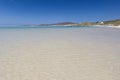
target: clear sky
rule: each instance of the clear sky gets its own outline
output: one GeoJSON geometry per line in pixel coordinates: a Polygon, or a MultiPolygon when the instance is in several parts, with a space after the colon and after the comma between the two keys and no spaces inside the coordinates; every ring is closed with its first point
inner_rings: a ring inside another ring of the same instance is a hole
{"type": "Polygon", "coordinates": [[[113,19],[120,19],[120,0],[0,0],[0,24],[34,24],[49,23],[64,22],[68,21],[72,22],[76,22],[93,21],[111,20],[113,19]]]}

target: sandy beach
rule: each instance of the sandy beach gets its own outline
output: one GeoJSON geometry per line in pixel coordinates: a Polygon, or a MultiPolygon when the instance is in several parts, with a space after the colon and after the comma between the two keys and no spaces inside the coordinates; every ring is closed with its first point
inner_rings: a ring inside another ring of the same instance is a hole
{"type": "Polygon", "coordinates": [[[50,29],[45,28],[47,29],[42,28],[44,29],[7,29],[9,30],[1,29],[0,32],[0,80],[119,80],[120,78],[120,34],[120,30],[118,29],[106,28],[80,28],[50,29]]]}
{"type": "Polygon", "coordinates": [[[95,25],[93,26],[100,27],[107,27],[116,28],[120,28],[120,26],[115,26],[103,25],[95,25]]]}
{"type": "Polygon", "coordinates": [[[120,26],[106,26],[108,27],[119,28],[120,28],[120,26]]]}

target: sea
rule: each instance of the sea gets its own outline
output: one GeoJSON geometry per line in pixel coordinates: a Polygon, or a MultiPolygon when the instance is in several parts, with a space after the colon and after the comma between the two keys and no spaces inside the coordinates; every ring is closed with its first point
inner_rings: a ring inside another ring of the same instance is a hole
{"type": "Polygon", "coordinates": [[[116,28],[104,27],[84,27],[62,26],[0,26],[0,80],[120,80],[120,29],[116,28]]]}

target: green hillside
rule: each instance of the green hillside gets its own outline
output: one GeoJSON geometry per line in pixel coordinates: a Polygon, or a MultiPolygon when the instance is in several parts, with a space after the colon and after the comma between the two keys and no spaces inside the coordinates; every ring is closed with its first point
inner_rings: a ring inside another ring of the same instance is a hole
{"type": "Polygon", "coordinates": [[[120,19],[115,19],[117,20],[112,20],[100,22],[99,21],[97,22],[83,22],[77,25],[82,26],[86,26],[99,25],[109,25],[116,26],[120,25],[120,19]]]}
{"type": "Polygon", "coordinates": [[[105,26],[106,25],[111,25],[109,24],[116,26],[120,25],[120,19],[118,19],[116,20],[104,21],[105,26]]]}

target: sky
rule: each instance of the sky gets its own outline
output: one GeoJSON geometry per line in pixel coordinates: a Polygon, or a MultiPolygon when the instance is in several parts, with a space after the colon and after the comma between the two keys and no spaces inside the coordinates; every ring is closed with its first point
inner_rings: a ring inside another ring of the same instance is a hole
{"type": "Polygon", "coordinates": [[[116,19],[120,19],[120,0],[0,0],[0,24],[42,24],[49,23],[66,22],[76,22],[74,23],[87,22],[100,21],[116,19]]]}

